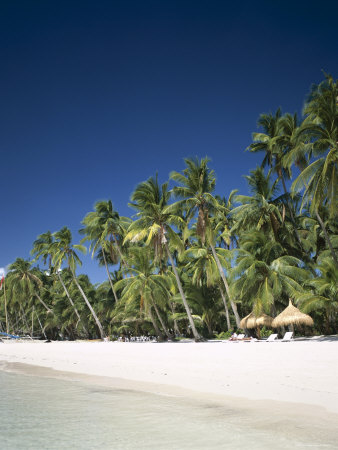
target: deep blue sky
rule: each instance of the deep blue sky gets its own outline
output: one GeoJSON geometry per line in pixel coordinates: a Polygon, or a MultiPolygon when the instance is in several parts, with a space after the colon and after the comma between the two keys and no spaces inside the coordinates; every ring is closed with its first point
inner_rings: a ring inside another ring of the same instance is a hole
{"type": "MultiPolygon", "coordinates": [[[[217,175],[217,193],[227,195],[234,188],[247,191],[242,176],[261,162],[261,156],[245,153],[260,113],[274,111],[281,105],[284,112],[300,111],[311,84],[323,80],[322,69],[337,77],[338,63],[336,20],[338,11],[335,2],[247,1],[236,2],[216,1],[113,1],[28,1],[2,0],[0,6],[0,68],[1,223],[0,267],[5,267],[19,256],[28,258],[32,243],[38,235],[48,230],[55,231],[65,225],[71,228],[76,243],[81,220],[97,200],[110,198],[121,215],[131,215],[127,203],[134,186],[158,171],[161,181],[165,181],[170,171],[184,169],[183,157],[209,155],[217,175]]],[[[82,271],[87,272],[93,282],[104,281],[106,272],[86,257],[82,271]]]]}

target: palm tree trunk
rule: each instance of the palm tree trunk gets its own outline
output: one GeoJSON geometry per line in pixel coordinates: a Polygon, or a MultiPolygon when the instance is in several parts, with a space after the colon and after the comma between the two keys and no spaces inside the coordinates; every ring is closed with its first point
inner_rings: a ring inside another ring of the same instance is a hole
{"type": "Polygon", "coordinates": [[[60,282],[71,304],[77,317],[79,321],[80,322],[81,322],[84,332],[88,335],[88,332],[85,326],[82,321],[79,313],[72,299],[71,298],[68,290],[62,279],[61,275],[58,271],[58,270],[56,271],[60,282]]]}
{"type": "Polygon", "coordinates": [[[102,325],[97,316],[89,301],[79,283],[76,277],[74,272],[72,271],[73,278],[81,294],[91,313],[99,329],[100,333],[101,339],[104,339],[106,337],[104,332],[103,329],[102,325]]]}
{"type": "MultiPolygon", "coordinates": [[[[174,325],[174,330],[175,334],[180,335],[181,333],[176,319],[173,319],[174,325]]],[[[175,312],[174,304],[173,303],[169,301],[170,307],[173,315],[175,312]]]]}
{"type": "Polygon", "coordinates": [[[44,328],[43,328],[40,320],[38,315],[36,311],[35,311],[40,327],[45,338],[46,340],[47,338],[44,328]]]}
{"type": "Polygon", "coordinates": [[[239,329],[240,325],[240,318],[238,313],[236,304],[233,301],[231,297],[230,292],[229,286],[228,284],[218,257],[215,248],[211,243],[210,246],[217,265],[219,272],[224,284],[226,292],[230,302],[235,317],[236,323],[236,325],[239,329]]]}
{"type": "Polygon", "coordinates": [[[293,225],[296,238],[300,247],[304,254],[306,254],[302,245],[298,231],[293,213],[288,197],[288,190],[287,192],[284,176],[282,170],[279,171],[279,176],[282,181],[283,188],[286,198],[289,211],[291,220],[293,225]]]}
{"type": "Polygon", "coordinates": [[[109,281],[111,287],[115,300],[116,304],[118,300],[117,297],[112,281],[108,267],[108,266],[104,250],[102,246],[101,246],[104,262],[105,266],[109,281]]]}
{"type": "Polygon", "coordinates": [[[163,335],[156,322],[153,316],[152,311],[152,307],[150,306],[148,310],[149,317],[152,323],[156,333],[160,340],[164,339],[163,338],[163,335]]]}
{"type": "Polygon", "coordinates": [[[46,304],[41,298],[38,293],[35,293],[35,294],[39,301],[44,307],[47,311],[48,312],[54,315],[54,313],[46,304]]]}
{"type": "Polygon", "coordinates": [[[227,305],[226,298],[222,289],[220,285],[219,288],[222,298],[225,309],[226,319],[228,332],[231,328],[229,313],[228,307],[227,305]]]}
{"type": "Polygon", "coordinates": [[[114,233],[112,233],[114,240],[114,242],[120,256],[121,260],[126,266],[127,268],[128,266],[128,265],[125,260],[119,245],[116,237],[114,233]]]}
{"type": "Polygon", "coordinates": [[[152,301],[153,305],[154,308],[157,316],[161,324],[162,328],[164,331],[168,339],[171,339],[172,336],[170,334],[160,314],[156,304],[154,301],[152,301]]]}
{"type": "Polygon", "coordinates": [[[200,335],[199,334],[196,329],[190,310],[189,306],[186,299],[177,270],[171,254],[167,242],[165,242],[165,247],[172,266],[175,276],[178,288],[185,308],[188,318],[194,337],[196,341],[200,341],[201,339],[200,335]]]}
{"type": "Polygon", "coordinates": [[[328,234],[324,223],[319,214],[317,209],[316,208],[315,213],[317,218],[323,231],[325,238],[326,241],[331,253],[336,265],[338,265],[338,261],[337,256],[332,245],[330,238],[328,234]]]}
{"type": "Polygon", "coordinates": [[[6,294],[5,279],[4,281],[4,301],[5,313],[6,327],[6,331],[8,335],[9,333],[9,326],[8,321],[7,304],[6,294]]]}
{"type": "Polygon", "coordinates": [[[29,326],[27,320],[26,315],[21,305],[20,303],[19,307],[20,305],[21,319],[24,323],[26,327],[27,332],[27,334],[29,330],[29,326]]]}

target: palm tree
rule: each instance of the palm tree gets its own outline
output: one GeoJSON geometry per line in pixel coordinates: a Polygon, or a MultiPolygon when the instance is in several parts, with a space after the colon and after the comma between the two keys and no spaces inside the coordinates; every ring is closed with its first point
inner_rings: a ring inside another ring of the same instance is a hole
{"type": "Polygon", "coordinates": [[[152,314],[152,309],[154,309],[157,317],[166,335],[169,339],[172,337],[159,311],[159,305],[166,306],[169,296],[169,287],[167,277],[157,273],[157,267],[153,260],[152,250],[148,247],[135,247],[130,249],[127,258],[129,269],[131,276],[117,282],[116,287],[117,290],[122,289],[122,294],[121,301],[132,302],[135,298],[139,299],[140,305],[140,309],[144,308],[151,320],[157,333],[160,333],[152,314]]]}
{"type": "MultiPolygon", "coordinates": [[[[175,186],[173,189],[174,196],[182,199],[171,206],[171,211],[174,211],[183,204],[189,210],[198,214],[196,229],[196,233],[204,245],[209,222],[209,212],[223,209],[222,207],[213,196],[212,193],[215,187],[216,180],[213,171],[208,168],[209,159],[206,157],[200,160],[200,162],[197,157],[185,159],[186,167],[181,174],[177,172],[172,172],[170,176],[172,179],[181,184],[181,186],[175,186]]],[[[208,242],[217,265],[221,278],[223,282],[236,319],[236,323],[239,325],[240,319],[237,310],[236,304],[232,301],[229,286],[227,281],[221,264],[214,246],[214,234],[210,229],[208,242]]]]}
{"type": "Polygon", "coordinates": [[[70,295],[70,294],[62,277],[61,270],[54,270],[54,267],[52,265],[52,259],[54,244],[54,235],[49,231],[38,236],[37,240],[34,241],[33,246],[31,253],[35,258],[35,262],[40,258],[42,258],[44,264],[46,264],[48,260],[48,265],[49,275],[56,273],[58,279],[61,284],[64,291],[78,319],[78,322],[81,322],[84,330],[87,334],[87,331],[73,300],[70,295]]]}
{"type": "Polygon", "coordinates": [[[319,262],[318,269],[321,275],[309,281],[306,285],[309,289],[302,295],[298,299],[297,303],[305,313],[313,312],[324,311],[325,315],[325,322],[326,332],[329,333],[332,331],[337,332],[335,320],[338,310],[338,270],[337,266],[331,259],[326,257],[319,262]]]}
{"type": "Polygon", "coordinates": [[[72,239],[71,231],[67,227],[63,227],[61,230],[53,234],[55,239],[54,243],[52,245],[52,261],[55,265],[56,270],[60,269],[63,263],[66,262],[69,270],[72,273],[73,279],[92,315],[98,327],[102,339],[106,338],[102,325],[83,290],[76,276],[76,265],[83,265],[75,250],[79,250],[82,254],[86,252],[86,248],[81,245],[71,243],[72,239]]]}
{"type": "Polygon", "coordinates": [[[308,152],[315,160],[303,170],[293,184],[292,187],[293,192],[298,192],[304,189],[303,198],[303,204],[310,204],[310,212],[315,214],[321,227],[335,263],[338,264],[338,259],[323,221],[319,213],[320,206],[327,204],[329,208],[329,214],[331,218],[336,218],[338,209],[338,192],[337,192],[338,180],[338,81],[335,82],[331,76],[327,76],[326,80],[313,88],[304,109],[304,114],[307,115],[307,126],[305,130],[311,139],[311,144],[308,148],[308,152]]]}
{"type": "Polygon", "coordinates": [[[210,160],[206,157],[200,161],[196,158],[186,158],[185,162],[187,166],[181,173],[175,171],[170,173],[170,178],[182,185],[176,186],[172,190],[176,198],[181,199],[172,206],[174,211],[181,203],[188,210],[190,215],[198,213],[197,224],[197,233],[203,244],[205,240],[206,223],[208,218],[209,210],[216,206],[217,202],[212,194],[214,190],[216,182],[214,171],[208,168],[208,163],[210,160]]]}
{"type": "Polygon", "coordinates": [[[218,236],[218,241],[220,242],[220,246],[225,245],[229,250],[232,245],[233,249],[237,244],[236,236],[231,233],[231,229],[233,228],[234,224],[234,218],[231,214],[231,212],[234,208],[234,200],[238,191],[237,189],[231,191],[228,198],[216,195],[215,198],[219,206],[214,212],[214,216],[213,220],[217,222],[218,236]]]}
{"type": "Polygon", "coordinates": [[[86,236],[80,242],[90,241],[90,249],[93,258],[97,251],[99,260],[102,258],[107,274],[110,285],[116,302],[118,301],[108,266],[108,258],[110,258],[111,262],[117,264],[118,260],[117,256],[114,250],[114,245],[112,241],[107,239],[107,224],[112,224],[119,219],[118,213],[113,211],[113,209],[111,201],[106,202],[101,200],[94,205],[95,211],[88,213],[82,221],[84,228],[78,231],[86,236]]]}
{"type": "Polygon", "coordinates": [[[242,204],[232,210],[231,214],[235,219],[235,224],[231,231],[233,233],[252,230],[253,229],[268,231],[272,230],[275,239],[278,240],[278,234],[283,220],[278,207],[274,201],[274,197],[277,190],[277,180],[271,184],[271,170],[265,177],[263,170],[259,166],[254,170],[250,171],[251,175],[246,177],[253,196],[236,195],[236,201],[242,204]]]}
{"type": "Polygon", "coordinates": [[[168,237],[172,245],[181,247],[182,245],[178,237],[170,225],[174,225],[177,227],[184,226],[184,221],[178,216],[173,213],[168,203],[170,196],[168,189],[168,183],[164,183],[160,188],[157,177],[152,177],[138,185],[131,197],[132,203],[129,205],[138,211],[136,215],[138,219],[130,225],[125,241],[137,242],[147,238],[146,245],[152,244],[154,248],[156,258],[162,258],[164,248],[169,259],[174,272],[179,291],[182,299],[195,340],[201,339],[196,329],[183,289],[175,264],[174,260],[169,248],[168,241],[168,237]]]}
{"type": "Polygon", "coordinates": [[[28,298],[36,297],[46,310],[49,313],[54,314],[50,307],[44,302],[39,294],[42,287],[42,282],[39,277],[37,269],[32,268],[32,263],[21,258],[17,258],[14,263],[11,264],[9,268],[9,276],[11,288],[12,292],[20,297],[24,295],[30,297],[28,298]]]}
{"type": "Polygon", "coordinates": [[[300,248],[304,252],[301,240],[298,232],[294,214],[286,186],[285,178],[290,179],[291,173],[290,165],[286,164],[289,153],[293,150],[297,152],[297,163],[304,162],[304,156],[300,161],[299,153],[299,149],[304,143],[302,126],[300,131],[297,115],[286,114],[283,117],[279,108],[274,115],[270,114],[261,114],[257,124],[263,129],[263,132],[253,133],[253,143],[247,148],[251,152],[265,152],[265,156],[262,162],[261,167],[269,166],[273,172],[277,173],[278,180],[281,180],[288,209],[296,238],[300,248]]]}
{"type": "MultiPolygon", "coordinates": [[[[224,304],[228,330],[231,328],[228,308],[226,300],[220,281],[220,275],[217,263],[212,253],[208,248],[209,247],[201,246],[193,246],[184,252],[181,257],[182,261],[186,263],[186,270],[192,274],[192,284],[202,287],[205,283],[208,288],[216,286],[219,290],[224,304]]],[[[219,260],[223,268],[227,266],[226,258],[228,255],[225,249],[217,248],[215,251],[219,260]]]]}
{"type": "MultiPolygon", "coordinates": [[[[127,229],[131,222],[130,218],[124,217],[120,217],[118,213],[114,210],[111,200],[105,201],[97,202],[95,206],[96,211],[100,222],[103,226],[102,238],[107,240],[111,243],[113,243],[119,255],[121,261],[126,265],[121,245],[123,241],[127,229]]],[[[114,259],[113,255],[110,256],[114,259]]]]}
{"type": "Polygon", "coordinates": [[[303,293],[303,284],[309,277],[308,271],[301,267],[301,261],[294,257],[286,255],[285,251],[279,242],[267,239],[265,233],[258,231],[251,231],[242,236],[236,262],[232,272],[235,279],[232,288],[235,295],[243,299],[254,309],[256,316],[263,312],[269,313],[274,306],[276,301],[282,304],[290,297],[297,298],[303,293]]]}

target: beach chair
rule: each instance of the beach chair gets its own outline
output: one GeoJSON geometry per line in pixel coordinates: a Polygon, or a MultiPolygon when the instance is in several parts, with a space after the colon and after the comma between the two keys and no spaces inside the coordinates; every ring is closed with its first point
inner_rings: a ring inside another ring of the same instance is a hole
{"type": "Polygon", "coordinates": [[[266,340],[266,342],[270,342],[274,341],[278,339],[278,334],[271,334],[266,340]]]}
{"type": "Polygon", "coordinates": [[[284,336],[281,341],[282,342],[291,341],[293,338],[293,332],[286,332],[284,336]]]}

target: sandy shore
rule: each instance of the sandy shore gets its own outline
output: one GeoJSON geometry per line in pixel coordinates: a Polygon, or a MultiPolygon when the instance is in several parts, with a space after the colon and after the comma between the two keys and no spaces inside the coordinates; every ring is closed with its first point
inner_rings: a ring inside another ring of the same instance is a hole
{"type": "Polygon", "coordinates": [[[15,367],[12,363],[21,363],[80,375],[103,377],[117,387],[137,389],[169,394],[180,389],[211,395],[215,398],[229,398],[250,400],[257,406],[260,401],[272,401],[281,403],[292,403],[296,407],[318,414],[318,406],[323,413],[338,414],[338,340],[334,339],[321,340],[310,340],[287,342],[229,343],[212,342],[204,343],[163,343],[73,342],[53,342],[49,344],[41,342],[17,342],[9,341],[0,344],[0,359],[3,369],[8,362],[7,369],[15,367]]]}

